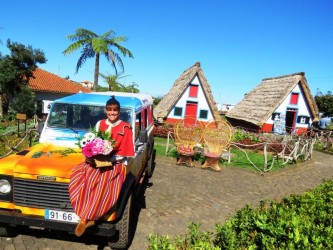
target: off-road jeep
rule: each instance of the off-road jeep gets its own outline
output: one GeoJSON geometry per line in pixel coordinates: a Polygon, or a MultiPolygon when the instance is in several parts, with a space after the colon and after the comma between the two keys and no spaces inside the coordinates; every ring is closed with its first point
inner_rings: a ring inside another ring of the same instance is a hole
{"type": "Polygon", "coordinates": [[[152,97],[145,94],[138,94],[114,92],[96,92],[92,93],[78,93],[70,96],[55,100],[52,104],[39,140],[38,144],[13,155],[0,159],[0,236],[6,236],[22,226],[29,226],[74,232],[78,218],[72,208],[69,198],[68,186],[71,170],[75,166],[85,160],[77,144],[78,138],[95,126],[97,121],[106,117],[104,110],[107,101],[113,94],[121,104],[120,119],[130,123],[133,129],[133,134],[135,150],[135,157],[131,159],[126,169],[126,177],[117,203],[92,229],[88,228],[87,233],[104,236],[114,239],[108,244],[113,248],[126,248],[130,243],[130,235],[131,209],[134,197],[138,192],[142,179],[146,176],[151,177],[153,169],[154,159],[153,149],[154,145],[152,106],[152,97]],[[86,121],[82,123],[77,122],[83,119],[86,121]]]}

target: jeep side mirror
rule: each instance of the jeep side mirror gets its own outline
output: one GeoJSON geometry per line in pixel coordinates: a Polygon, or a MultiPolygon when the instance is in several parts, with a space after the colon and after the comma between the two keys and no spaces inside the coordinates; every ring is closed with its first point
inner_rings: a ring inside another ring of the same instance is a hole
{"type": "Polygon", "coordinates": [[[148,141],[148,132],[145,130],[140,130],[139,133],[139,142],[142,143],[147,143],[148,141]]]}

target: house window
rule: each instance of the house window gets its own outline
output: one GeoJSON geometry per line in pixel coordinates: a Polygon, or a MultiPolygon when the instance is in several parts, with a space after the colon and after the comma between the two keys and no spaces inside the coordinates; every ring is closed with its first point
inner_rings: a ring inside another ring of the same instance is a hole
{"type": "Polygon", "coordinates": [[[273,113],[271,118],[274,122],[275,119],[279,120],[280,118],[280,113],[278,112],[274,112],[276,113],[273,113]]]}
{"type": "Polygon", "coordinates": [[[189,97],[197,98],[198,92],[198,85],[190,85],[189,93],[189,97]]]}
{"type": "Polygon", "coordinates": [[[304,124],[309,124],[310,120],[310,117],[308,116],[298,116],[297,119],[297,123],[304,124]]]}
{"type": "Polygon", "coordinates": [[[199,118],[203,119],[207,119],[208,117],[208,111],[206,110],[200,110],[199,117],[199,118]]]}
{"type": "Polygon", "coordinates": [[[174,110],[174,116],[182,116],[182,112],[183,108],[179,107],[175,107],[174,110]]]}
{"type": "Polygon", "coordinates": [[[297,105],[298,101],[299,94],[297,93],[292,93],[291,95],[290,104],[295,105],[297,105]]]}

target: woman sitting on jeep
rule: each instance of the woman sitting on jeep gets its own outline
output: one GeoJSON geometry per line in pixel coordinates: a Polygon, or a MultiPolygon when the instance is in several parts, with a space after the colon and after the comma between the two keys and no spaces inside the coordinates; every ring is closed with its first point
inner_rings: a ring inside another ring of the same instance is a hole
{"type": "Polygon", "coordinates": [[[69,189],[70,198],[73,208],[80,219],[75,230],[75,235],[79,237],[85,232],[86,228],[90,227],[113,207],[117,200],[123,183],[125,179],[126,173],[125,166],[127,165],[128,157],[133,157],[134,153],[133,136],[132,129],[129,123],[119,120],[120,110],[120,103],[113,97],[107,101],[105,109],[107,119],[99,120],[95,127],[96,131],[107,132],[111,133],[111,140],[116,141],[110,154],[110,165],[105,167],[97,167],[92,161],[88,159],[84,162],[73,168],[72,173],[70,178],[69,189]]]}

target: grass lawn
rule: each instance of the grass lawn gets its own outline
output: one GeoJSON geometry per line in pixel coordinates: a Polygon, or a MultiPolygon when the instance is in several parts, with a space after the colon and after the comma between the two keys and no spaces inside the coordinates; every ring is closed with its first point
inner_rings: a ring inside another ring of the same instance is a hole
{"type": "Polygon", "coordinates": [[[314,145],[314,149],[319,151],[333,155],[333,147],[332,145],[326,148],[324,146],[322,143],[319,143],[314,145]]]}
{"type": "MultiPolygon", "coordinates": [[[[259,152],[254,152],[250,150],[245,150],[247,154],[247,157],[246,155],[243,151],[235,149],[231,149],[231,154],[232,156],[230,164],[228,164],[227,160],[222,160],[222,164],[226,166],[228,166],[239,167],[254,170],[253,169],[257,170],[264,171],[264,157],[263,153],[259,152]],[[253,164],[250,163],[252,162],[253,164]]],[[[280,169],[289,165],[289,164],[282,165],[282,161],[280,160],[272,159],[275,157],[271,154],[268,154],[267,163],[267,167],[265,167],[269,170],[276,170],[280,169]]]]}
{"type": "MultiPolygon", "coordinates": [[[[260,171],[264,171],[264,157],[263,153],[259,152],[255,152],[250,150],[245,150],[246,154],[241,150],[235,149],[231,149],[231,161],[229,165],[228,159],[224,157],[225,158],[220,159],[219,164],[220,166],[233,167],[238,167],[253,170],[260,171]]],[[[167,139],[163,138],[155,137],[155,144],[154,148],[156,151],[156,155],[166,156],[166,151],[167,139]]],[[[272,166],[272,163],[274,156],[269,153],[267,161],[267,169],[271,171],[272,170],[276,170],[288,166],[288,164],[283,165],[281,160],[278,161],[275,159],[272,166]]],[[[177,158],[179,155],[176,150],[169,150],[175,146],[174,141],[170,140],[169,143],[168,156],[177,158]]],[[[204,164],[205,158],[202,154],[198,153],[194,156],[194,160],[200,162],[200,164],[204,164]]],[[[224,155],[228,155],[228,152],[224,152],[224,155]]]]}
{"type": "MultiPolygon", "coordinates": [[[[223,157],[220,159],[219,164],[220,166],[231,167],[238,167],[253,170],[260,171],[264,171],[264,157],[263,153],[259,151],[257,152],[249,150],[245,150],[246,154],[241,150],[233,148],[232,147],[230,151],[231,155],[231,160],[228,164],[228,151],[224,152],[223,157]]],[[[15,147],[22,139],[25,135],[18,136],[17,133],[8,133],[10,134],[0,136],[0,156],[5,154],[12,149],[9,147],[15,147]]],[[[167,138],[154,137],[155,143],[154,148],[156,151],[156,155],[162,156],[166,156],[166,152],[167,138]]],[[[271,171],[280,169],[290,165],[289,163],[282,165],[282,160],[275,160],[273,155],[269,154],[268,155],[266,171],[267,170],[271,171]]],[[[169,140],[168,156],[171,157],[177,158],[180,156],[175,148],[174,140],[169,140]]],[[[28,147],[30,143],[35,144],[39,142],[35,140],[29,141],[29,136],[27,136],[27,139],[21,143],[17,150],[18,151],[28,147]]],[[[194,161],[199,161],[201,165],[205,162],[205,158],[203,154],[197,152],[194,156],[194,161]]],[[[323,150],[322,144],[315,145],[315,149],[327,153],[333,154],[333,148],[323,150]]]]}

